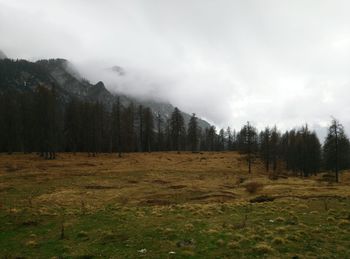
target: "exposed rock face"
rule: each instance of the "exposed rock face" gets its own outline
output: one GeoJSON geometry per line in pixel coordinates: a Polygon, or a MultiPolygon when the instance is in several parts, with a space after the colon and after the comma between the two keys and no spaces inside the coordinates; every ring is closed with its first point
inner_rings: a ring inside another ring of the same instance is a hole
{"type": "Polygon", "coordinates": [[[88,94],[88,90],[90,86],[89,82],[81,78],[79,74],[70,67],[72,67],[68,61],[63,59],[53,59],[51,60],[43,60],[36,62],[38,64],[46,68],[50,75],[62,89],[69,93],[73,95],[84,97],[88,94]]]}
{"type": "MultiPolygon", "coordinates": [[[[164,120],[169,119],[175,107],[172,104],[168,103],[152,101],[140,101],[142,102],[144,106],[149,107],[154,111],[157,112],[159,112],[164,120]]],[[[198,119],[198,125],[203,129],[210,127],[210,124],[206,121],[199,118],[198,119]]],[[[184,116],[185,125],[187,126],[189,121],[191,117],[191,115],[187,113],[183,112],[182,111],[183,118],[184,116]]]]}

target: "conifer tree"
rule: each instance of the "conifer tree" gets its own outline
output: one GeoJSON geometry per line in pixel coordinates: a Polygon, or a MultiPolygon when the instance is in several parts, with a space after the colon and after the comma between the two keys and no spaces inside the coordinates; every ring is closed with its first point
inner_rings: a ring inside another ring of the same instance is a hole
{"type": "Polygon", "coordinates": [[[157,150],[160,151],[164,149],[163,145],[163,141],[164,135],[162,129],[162,125],[163,121],[160,113],[158,112],[156,117],[157,123],[157,150]]]}
{"type": "Polygon", "coordinates": [[[227,127],[226,132],[227,146],[227,150],[232,151],[233,149],[233,139],[232,132],[230,127],[227,127]]]}
{"type": "Polygon", "coordinates": [[[80,139],[80,128],[81,124],[79,110],[79,103],[77,99],[76,98],[72,98],[66,106],[65,113],[65,120],[64,125],[66,148],[67,151],[76,152],[78,151],[80,139]]]}
{"type": "Polygon", "coordinates": [[[252,165],[256,157],[257,150],[258,146],[257,133],[256,129],[252,126],[251,126],[250,122],[247,122],[240,131],[237,138],[238,138],[238,148],[241,153],[245,154],[248,165],[248,173],[251,174],[251,171],[252,165]]]}
{"type": "Polygon", "coordinates": [[[170,126],[172,143],[172,147],[179,152],[180,152],[181,147],[181,143],[185,135],[185,132],[184,119],[179,109],[176,107],[173,112],[170,119],[170,126]]]}
{"type": "Polygon", "coordinates": [[[142,105],[139,105],[138,115],[139,123],[139,148],[141,152],[144,150],[144,146],[145,144],[143,140],[143,136],[144,132],[143,127],[143,120],[144,110],[142,105]]]}
{"type": "Polygon", "coordinates": [[[143,118],[144,122],[143,129],[143,136],[144,145],[143,150],[146,150],[147,152],[151,152],[152,150],[154,138],[154,119],[152,111],[148,106],[147,108],[143,109],[143,118]]]}
{"type": "Polygon", "coordinates": [[[266,172],[269,172],[271,159],[270,144],[271,146],[271,131],[269,127],[266,127],[264,131],[262,131],[259,135],[260,153],[261,159],[263,160],[265,167],[266,172]]]}
{"type": "Polygon", "coordinates": [[[218,149],[216,150],[220,151],[224,151],[225,149],[225,133],[224,129],[220,129],[218,139],[218,149]]]}
{"type": "Polygon", "coordinates": [[[215,126],[210,126],[207,132],[207,148],[208,146],[207,150],[210,151],[215,151],[216,147],[216,130],[215,126]]]}
{"type": "Polygon", "coordinates": [[[199,131],[197,118],[195,114],[196,113],[193,113],[190,119],[188,126],[188,138],[187,138],[189,143],[190,149],[192,152],[196,152],[198,149],[199,138],[198,131],[199,131]]]}
{"type": "Polygon", "coordinates": [[[333,118],[330,126],[328,130],[328,134],[325,141],[323,149],[324,155],[324,163],[326,169],[331,170],[335,173],[335,178],[336,182],[339,182],[339,171],[349,168],[350,162],[350,145],[349,140],[344,131],[343,125],[337,120],[333,118]]]}

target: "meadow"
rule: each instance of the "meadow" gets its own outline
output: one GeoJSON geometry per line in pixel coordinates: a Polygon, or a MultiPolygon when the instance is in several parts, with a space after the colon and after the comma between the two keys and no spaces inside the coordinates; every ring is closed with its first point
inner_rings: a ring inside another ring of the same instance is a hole
{"type": "Polygon", "coordinates": [[[350,172],[342,172],[339,184],[326,181],[323,173],[307,178],[296,177],[279,169],[279,177],[270,178],[258,161],[253,165],[253,172],[249,176],[245,159],[236,152],[211,152],[195,153],[156,152],[152,153],[129,153],[120,158],[115,154],[100,154],[92,158],[85,154],[59,153],[56,160],[44,160],[35,154],[0,154],[0,257],[7,258],[209,258],[350,258],[350,172]]]}

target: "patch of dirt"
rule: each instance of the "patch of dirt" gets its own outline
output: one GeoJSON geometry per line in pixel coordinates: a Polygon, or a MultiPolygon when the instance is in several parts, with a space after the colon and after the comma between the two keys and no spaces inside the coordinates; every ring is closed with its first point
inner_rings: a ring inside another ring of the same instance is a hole
{"type": "Polygon", "coordinates": [[[171,189],[182,189],[188,187],[185,185],[173,185],[168,187],[171,189]]]}
{"type": "Polygon", "coordinates": [[[144,201],[143,201],[138,204],[143,205],[163,205],[161,206],[170,205],[174,203],[168,200],[162,199],[149,199],[144,201]]]}
{"type": "Polygon", "coordinates": [[[220,192],[218,193],[210,193],[197,196],[190,198],[190,200],[194,201],[214,199],[225,200],[231,200],[236,198],[236,195],[232,193],[224,192],[226,193],[220,192]]]}
{"type": "Polygon", "coordinates": [[[256,203],[267,202],[271,202],[275,200],[275,198],[273,197],[268,196],[264,195],[260,196],[258,196],[250,200],[251,203],[256,203]]]}
{"type": "Polygon", "coordinates": [[[8,172],[14,172],[19,171],[24,168],[22,168],[22,167],[16,164],[7,164],[5,167],[5,171],[8,172]]]}
{"type": "Polygon", "coordinates": [[[110,189],[119,189],[119,187],[115,186],[110,186],[94,185],[86,185],[88,186],[84,186],[86,190],[87,189],[99,190],[110,189]]]}
{"type": "Polygon", "coordinates": [[[77,166],[86,166],[93,167],[98,165],[92,163],[86,162],[82,163],[78,163],[77,166]]]}
{"type": "Polygon", "coordinates": [[[161,184],[167,184],[171,182],[163,180],[159,179],[155,179],[157,180],[153,180],[152,183],[161,184]]]}
{"type": "Polygon", "coordinates": [[[220,185],[225,188],[232,189],[236,188],[236,185],[220,185]]]}
{"type": "Polygon", "coordinates": [[[37,226],[38,224],[38,222],[33,220],[25,220],[27,221],[23,221],[22,224],[24,226],[37,226]]]}
{"type": "Polygon", "coordinates": [[[47,175],[47,173],[23,173],[22,175],[21,173],[21,178],[23,179],[27,179],[36,178],[40,176],[40,177],[43,176],[47,175]]]}

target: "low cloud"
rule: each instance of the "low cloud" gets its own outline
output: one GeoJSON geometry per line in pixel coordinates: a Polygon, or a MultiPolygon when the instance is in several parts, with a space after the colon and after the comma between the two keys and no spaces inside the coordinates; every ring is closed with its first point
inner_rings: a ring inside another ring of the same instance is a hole
{"type": "Polygon", "coordinates": [[[282,1],[274,0],[230,1],[226,0],[212,1],[195,0],[165,1],[152,0],[148,1],[100,1],[84,0],[20,1],[0,0],[0,47],[9,57],[31,59],[59,57],[71,60],[79,69],[83,75],[92,81],[103,80],[109,89],[144,98],[156,98],[170,102],[188,112],[194,112],[221,127],[231,126],[237,128],[249,120],[259,127],[276,124],[284,129],[307,123],[321,134],[333,114],[350,130],[349,107],[347,97],[350,93],[350,17],[348,13],[350,2],[341,0],[282,1]],[[120,76],[109,69],[116,65],[125,69],[125,76],[120,76]]]}

